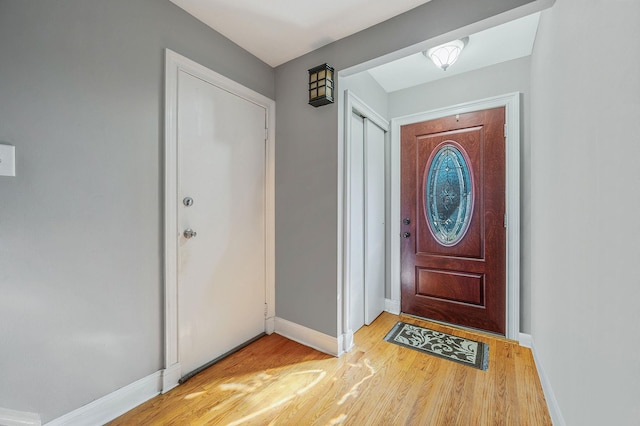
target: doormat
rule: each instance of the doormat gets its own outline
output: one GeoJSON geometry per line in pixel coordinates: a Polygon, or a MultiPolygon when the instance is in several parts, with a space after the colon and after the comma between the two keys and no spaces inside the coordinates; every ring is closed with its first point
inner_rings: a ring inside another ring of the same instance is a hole
{"type": "Polygon", "coordinates": [[[489,346],[485,343],[463,338],[402,322],[398,322],[384,338],[385,341],[466,365],[485,371],[488,369],[488,354],[489,346]]]}

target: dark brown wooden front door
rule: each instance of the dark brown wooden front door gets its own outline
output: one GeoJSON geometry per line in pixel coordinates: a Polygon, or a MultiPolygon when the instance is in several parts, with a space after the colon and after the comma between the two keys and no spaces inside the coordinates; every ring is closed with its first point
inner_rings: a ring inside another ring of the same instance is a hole
{"type": "Polygon", "coordinates": [[[499,333],[505,335],[506,254],[505,205],[505,108],[501,107],[402,126],[401,133],[401,218],[403,222],[401,226],[401,308],[404,313],[499,333]]]}

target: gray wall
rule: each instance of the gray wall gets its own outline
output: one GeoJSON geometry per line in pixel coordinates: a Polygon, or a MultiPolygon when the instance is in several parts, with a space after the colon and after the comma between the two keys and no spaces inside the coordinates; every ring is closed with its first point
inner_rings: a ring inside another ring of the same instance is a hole
{"type": "Polygon", "coordinates": [[[568,425],[637,425],[640,418],[640,324],[638,320],[638,299],[640,295],[640,276],[636,270],[640,253],[640,222],[636,219],[640,206],[640,169],[637,164],[640,153],[640,77],[640,25],[640,2],[627,0],[558,0],[555,6],[543,14],[532,59],[531,201],[532,253],[532,333],[538,353],[568,425]]]}
{"type": "Polygon", "coordinates": [[[332,336],[338,336],[337,313],[337,276],[338,272],[337,253],[337,170],[338,106],[334,104],[318,108],[307,105],[307,69],[326,62],[339,71],[493,16],[531,2],[531,0],[486,0],[470,2],[465,0],[433,0],[406,13],[298,58],[276,68],[277,134],[276,165],[276,316],[332,336]]]}
{"type": "Polygon", "coordinates": [[[530,334],[531,301],[530,258],[530,240],[531,236],[530,219],[531,202],[530,197],[530,149],[529,126],[530,78],[530,57],[525,57],[436,81],[419,86],[398,91],[389,94],[389,116],[393,118],[514,92],[521,92],[521,236],[521,264],[520,331],[530,334]]]}
{"type": "Polygon", "coordinates": [[[523,104],[529,99],[530,57],[517,59],[446,78],[421,85],[389,93],[389,116],[394,118],[435,109],[519,91],[524,93],[523,104]]]}
{"type": "Polygon", "coordinates": [[[40,413],[44,421],[51,420],[163,368],[162,224],[163,92],[164,47],[168,47],[273,99],[275,91],[274,70],[165,0],[62,0],[50,1],[0,0],[0,142],[16,145],[17,178],[0,177],[0,407],[40,413]]]}
{"type": "Polygon", "coordinates": [[[388,112],[389,106],[389,96],[373,77],[369,73],[365,71],[346,77],[340,79],[340,83],[341,95],[343,95],[345,90],[348,90],[354,94],[373,110],[385,119],[389,120],[389,116],[388,112]]]}

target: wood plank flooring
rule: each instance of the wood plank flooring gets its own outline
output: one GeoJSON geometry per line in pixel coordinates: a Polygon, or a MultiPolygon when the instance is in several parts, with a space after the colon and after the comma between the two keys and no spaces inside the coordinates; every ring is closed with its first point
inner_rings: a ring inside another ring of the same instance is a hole
{"type": "Polygon", "coordinates": [[[481,333],[474,333],[409,317],[383,313],[372,325],[364,327],[354,335],[355,347],[340,358],[329,356],[275,334],[264,337],[218,363],[166,394],[156,397],[113,421],[110,425],[354,425],[552,425],[531,352],[514,342],[481,333]],[[489,369],[483,371],[386,342],[382,339],[398,320],[419,325],[484,342],[489,343],[489,369]]]}

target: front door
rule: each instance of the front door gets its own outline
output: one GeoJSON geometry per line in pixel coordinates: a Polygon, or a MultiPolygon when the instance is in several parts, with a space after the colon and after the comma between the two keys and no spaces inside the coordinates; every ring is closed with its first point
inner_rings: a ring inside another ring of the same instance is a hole
{"type": "Polygon", "coordinates": [[[505,332],[506,264],[505,195],[505,108],[501,107],[402,126],[401,133],[401,238],[401,309],[405,313],[502,334],[505,332]]]}
{"type": "Polygon", "coordinates": [[[178,238],[178,343],[179,357],[183,374],[195,370],[265,331],[265,122],[266,112],[265,108],[182,70],[178,74],[177,132],[178,136],[178,238]]]}

